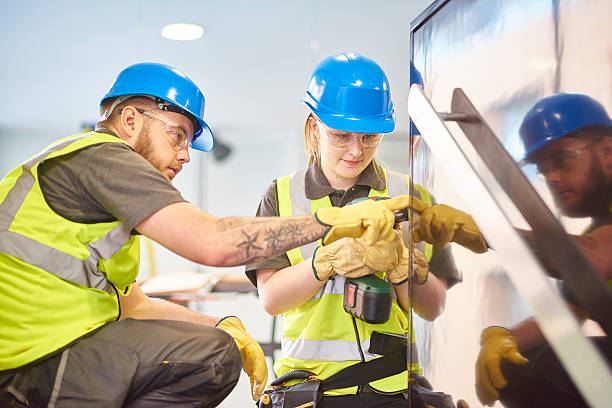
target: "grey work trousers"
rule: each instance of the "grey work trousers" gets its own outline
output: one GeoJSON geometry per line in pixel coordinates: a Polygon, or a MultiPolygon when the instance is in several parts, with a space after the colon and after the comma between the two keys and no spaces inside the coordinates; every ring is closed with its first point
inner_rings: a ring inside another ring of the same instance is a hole
{"type": "Polygon", "coordinates": [[[232,391],[238,381],[242,364],[240,353],[232,337],[223,331],[213,327],[186,322],[162,320],[139,320],[127,319],[109,323],[94,333],[81,339],[62,352],[11,372],[0,372],[0,406],[58,407],[94,407],[98,408],[115,407],[215,407],[232,391]]]}

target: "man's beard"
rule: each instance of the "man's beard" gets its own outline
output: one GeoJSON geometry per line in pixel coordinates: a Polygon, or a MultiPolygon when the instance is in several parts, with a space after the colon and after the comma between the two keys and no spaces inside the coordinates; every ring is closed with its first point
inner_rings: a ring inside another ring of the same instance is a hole
{"type": "Polygon", "coordinates": [[[560,203],[557,203],[560,207],[565,215],[576,218],[583,217],[591,217],[600,215],[600,213],[607,212],[609,207],[610,193],[611,188],[610,183],[606,181],[606,177],[601,163],[598,158],[593,157],[589,171],[589,175],[580,192],[580,198],[571,208],[567,208],[560,203]]]}
{"type": "Polygon", "coordinates": [[[149,162],[157,169],[161,172],[163,167],[159,158],[155,153],[151,139],[152,139],[149,126],[145,125],[142,130],[142,132],[138,140],[133,147],[134,150],[142,156],[149,162]]]}

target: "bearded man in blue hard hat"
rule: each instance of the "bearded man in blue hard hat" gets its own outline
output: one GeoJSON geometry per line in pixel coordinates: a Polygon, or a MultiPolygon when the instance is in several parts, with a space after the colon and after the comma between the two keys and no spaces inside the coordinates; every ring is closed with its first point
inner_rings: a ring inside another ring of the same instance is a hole
{"type": "MultiPolygon", "coordinates": [[[[612,288],[612,121],[603,106],[592,98],[582,94],[559,93],[541,100],[532,107],[524,118],[520,128],[520,135],[526,150],[525,162],[535,164],[539,175],[544,178],[561,213],[569,217],[591,217],[592,221],[583,234],[574,238],[591,263],[612,288]]],[[[476,366],[476,388],[478,397],[483,404],[492,405],[498,398],[505,407],[588,407],[545,340],[534,319],[530,318],[510,328],[490,327],[484,330],[481,336],[481,347],[476,366]]],[[[562,293],[582,319],[586,318],[578,302],[564,283],[560,281],[562,293]]],[[[604,337],[594,341],[606,357],[611,360],[612,350],[604,337]]],[[[543,258],[551,276],[558,276],[551,263],[543,258]]]]}
{"type": "Polygon", "coordinates": [[[9,173],[0,183],[0,369],[0,406],[120,407],[217,406],[234,387],[243,367],[250,378],[253,399],[257,400],[266,384],[267,370],[263,352],[236,316],[220,318],[199,314],[169,302],[148,298],[135,283],[139,264],[139,234],[145,235],[176,253],[198,263],[215,266],[233,266],[275,255],[321,237],[326,245],[343,236],[362,237],[369,242],[394,239],[394,210],[409,206],[408,196],[380,203],[371,201],[344,209],[323,209],[312,215],[288,218],[215,218],[187,202],[171,182],[190,160],[191,148],[209,152],[213,147],[213,134],[204,119],[204,95],[193,81],[173,67],[155,63],[139,63],[122,70],[101,102],[101,117],[96,130],[56,141],[9,173]]]}

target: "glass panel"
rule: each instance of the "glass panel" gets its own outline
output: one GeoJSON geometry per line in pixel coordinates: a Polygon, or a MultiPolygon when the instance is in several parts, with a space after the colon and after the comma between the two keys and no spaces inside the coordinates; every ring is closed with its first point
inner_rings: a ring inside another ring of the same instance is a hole
{"type": "MultiPolygon", "coordinates": [[[[612,28],[607,20],[612,10],[612,3],[604,0],[580,1],[530,1],[526,0],[496,1],[485,0],[455,1],[437,3],[413,23],[413,64],[423,77],[424,92],[438,112],[450,112],[453,88],[462,88],[509,153],[517,162],[524,158],[525,152],[518,130],[525,115],[536,102],[545,97],[560,92],[583,93],[600,102],[610,113],[612,101],[610,91],[611,72],[612,28]]],[[[527,303],[511,282],[503,265],[494,253],[476,255],[455,245],[453,251],[465,280],[449,290],[445,312],[433,323],[420,321],[416,329],[422,363],[426,374],[436,389],[467,400],[471,406],[479,406],[474,389],[474,365],[479,349],[479,336],[482,329],[490,325],[510,326],[533,314],[527,303]]],[[[426,144],[420,139],[414,163],[415,181],[432,190],[437,200],[472,213],[479,210],[479,203],[472,202],[460,193],[470,188],[463,180],[448,177],[437,164],[426,144]]],[[[523,167],[524,173],[554,214],[559,218],[568,233],[579,234],[592,220],[588,217],[566,217],[559,211],[545,182],[537,177],[534,164],[523,167]]],[[[509,215],[514,227],[529,227],[520,216],[509,215]]],[[[592,335],[600,330],[596,324],[590,323],[583,330],[592,335]]],[[[452,134],[462,133],[457,124],[446,122],[452,134]]],[[[556,291],[558,282],[547,277],[556,291]]]]}

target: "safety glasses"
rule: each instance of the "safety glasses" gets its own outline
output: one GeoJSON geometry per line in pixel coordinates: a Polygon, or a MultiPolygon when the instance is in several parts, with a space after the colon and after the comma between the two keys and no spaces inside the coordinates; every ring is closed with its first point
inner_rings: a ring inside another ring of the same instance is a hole
{"type": "Polygon", "coordinates": [[[566,171],[571,170],[581,153],[589,147],[599,142],[597,141],[591,141],[574,148],[555,151],[547,157],[537,160],[536,165],[536,172],[540,178],[544,179],[549,172],[554,171],[566,171]]]}
{"type": "MultiPolygon", "coordinates": [[[[167,119],[160,116],[152,112],[139,108],[134,108],[140,113],[151,118],[161,121],[164,124],[163,129],[168,136],[171,140],[174,148],[178,151],[191,148],[192,137],[189,136],[185,130],[176,124],[167,119]]],[[[117,112],[121,115],[122,108],[117,112]]]]}
{"type": "Polygon", "coordinates": [[[372,133],[355,133],[342,131],[329,128],[321,122],[318,122],[320,133],[328,142],[337,147],[342,148],[349,146],[354,141],[358,141],[365,148],[375,148],[380,142],[384,134],[380,133],[376,134],[372,133]]]}

